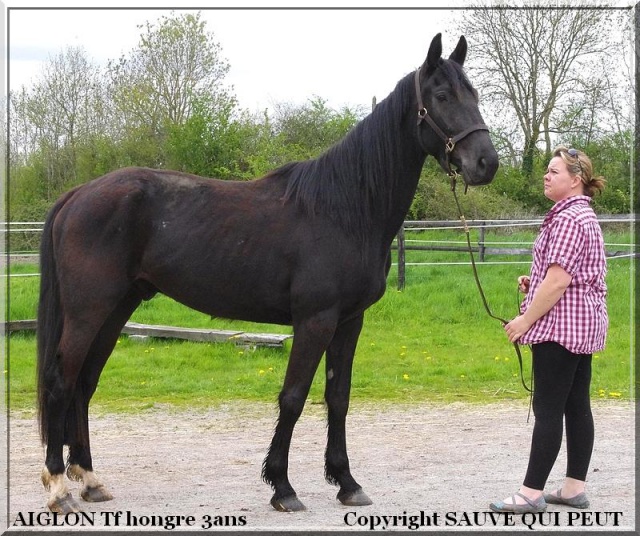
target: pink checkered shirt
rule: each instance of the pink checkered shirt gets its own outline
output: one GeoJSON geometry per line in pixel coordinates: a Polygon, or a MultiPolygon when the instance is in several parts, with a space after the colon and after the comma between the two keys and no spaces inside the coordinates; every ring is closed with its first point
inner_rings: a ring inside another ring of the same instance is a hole
{"type": "Polygon", "coordinates": [[[608,324],[606,301],[607,290],[605,282],[606,264],[602,232],[594,212],[589,205],[591,198],[581,195],[568,198],[555,204],[546,216],[533,247],[533,261],[530,277],[530,289],[521,306],[521,312],[525,311],[551,265],[556,263],[572,276],[571,283],[559,301],[520,338],[519,343],[532,344],[543,342],[557,342],[574,354],[589,354],[604,348],[608,324]]]}

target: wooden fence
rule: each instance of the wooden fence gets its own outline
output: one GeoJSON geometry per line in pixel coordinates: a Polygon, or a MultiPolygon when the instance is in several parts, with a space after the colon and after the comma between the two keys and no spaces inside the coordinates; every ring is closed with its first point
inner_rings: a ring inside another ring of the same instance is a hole
{"type": "MultiPolygon", "coordinates": [[[[404,289],[406,281],[406,251],[433,251],[468,252],[467,245],[433,244],[416,244],[406,238],[407,233],[426,230],[447,229],[460,229],[461,240],[465,240],[462,223],[458,220],[426,221],[414,221],[408,220],[403,223],[393,247],[397,252],[398,280],[398,289],[404,289]]],[[[506,255],[519,256],[530,255],[532,246],[523,247],[505,246],[495,247],[486,240],[486,232],[491,229],[511,230],[524,227],[538,228],[544,220],[540,217],[529,219],[466,220],[469,229],[477,229],[478,238],[472,246],[472,250],[478,262],[484,263],[487,255],[506,255]]],[[[0,222],[0,233],[9,232],[11,248],[11,235],[15,234],[20,237],[19,243],[28,244],[29,250],[17,250],[12,247],[11,254],[27,259],[37,259],[37,246],[44,223],[40,222],[0,222]]],[[[637,220],[634,214],[625,215],[605,215],[597,217],[601,225],[615,224],[632,226],[637,220]]],[[[606,254],[611,257],[637,255],[629,251],[608,249],[606,254]]],[[[619,244],[618,246],[630,249],[630,244],[619,244]]]]}
{"type": "MultiPolygon", "coordinates": [[[[407,220],[403,224],[397,236],[393,249],[397,250],[398,282],[398,290],[404,289],[406,282],[406,251],[440,251],[469,253],[463,224],[460,220],[422,221],[415,221],[407,220]],[[406,237],[408,232],[416,232],[428,230],[449,230],[457,228],[460,232],[460,240],[466,243],[462,245],[448,245],[418,244],[410,242],[406,237]]],[[[471,250],[477,262],[485,262],[486,255],[531,256],[531,245],[524,247],[514,247],[520,245],[494,247],[486,239],[486,231],[492,229],[513,230],[517,228],[528,227],[539,228],[544,218],[515,220],[466,220],[466,226],[470,229],[476,229],[478,235],[477,242],[473,241],[471,250]]],[[[603,225],[611,224],[632,226],[637,220],[635,214],[602,216],[598,217],[599,223],[603,225]]],[[[606,253],[607,257],[636,256],[639,254],[630,251],[632,245],[624,244],[615,244],[611,247],[620,247],[624,249],[607,249],[606,253]]],[[[421,263],[412,263],[419,266],[421,263]]]]}

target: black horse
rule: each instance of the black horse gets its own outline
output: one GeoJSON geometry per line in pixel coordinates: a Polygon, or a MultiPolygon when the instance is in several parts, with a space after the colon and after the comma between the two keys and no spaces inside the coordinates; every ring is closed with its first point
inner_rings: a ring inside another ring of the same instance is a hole
{"type": "Polygon", "coordinates": [[[294,426],[302,411],[317,365],[326,351],[326,401],[328,416],[328,437],[325,459],[326,480],[339,487],[338,499],[347,506],[372,503],[351,474],[346,446],[345,423],[348,408],[353,358],[366,309],[383,296],[390,263],[390,246],[411,204],[425,158],[432,154],[447,171],[454,164],[469,186],[490,183],[498,167],[498,158],[478,109],[477,95],[462,70],[468,46],[463,36],[449,59],[443,59],[440,33],[433,39],[423,66],[400,80],[393,92],[343,139],[316,159],[288,164],[260,179],[248,182],[219,181],[171,171],[136,168],[119,169],[63,195],[48,214],[41,245],[41,284],[38,317],[38,394],[41,439],[47,448],[42,480],[49,493],[48,508],[63,513],[79,510],[64,481],[63,445],[69,445],[67,476],[83,482],[81,497],[88,502],[113,498],[94,474],[89,441],[88,406],[103,368],[126,321],[141,302],[159,292],[211,316],[292,325],[294,338],[279,403],[279,417],[263,468],[263,479],[273,487],[272,507],[285,511],[304,509],[288,479],[288,455],[294,426]],[[455,148],[446,149],[443,132],[456,138],[455,148]]]}

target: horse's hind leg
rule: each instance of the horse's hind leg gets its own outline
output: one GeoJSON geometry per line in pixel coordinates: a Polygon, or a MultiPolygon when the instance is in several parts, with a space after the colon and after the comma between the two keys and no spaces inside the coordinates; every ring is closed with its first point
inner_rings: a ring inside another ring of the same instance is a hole
{"type": "Polygon", "coordinates": [[[47,440],[45,466],[42,475],[43,485],[51,493],[47,505],[51,511],[63,514],[80,511],[79,507],[71,495],[64,480],[63,446],[68,432],[66,417],[73,399],[76,395],[76,382],[95,335],[99,328],[92,329],[90,325],[65,321],[64,327],[57,353],[58,358],[47,376],[44,386],[44,403],[47,415],[46,436],[47,440]]]}
{"type": "Polygon", "coordinates": [[[337,327],[336,333],[327,350],[326,363],[326,378],[325,397],[328,413],[328,436],[325,460],[325,474],[328,482],[339,485],[340,489],[337,498],[344,504],[350,506],[359,506],[372,504],[372,502],[352,476],[350,470],[346,444],[346,417],[348,412],[353,358],[363,322],[363,316],[361,315],[337,327]]]}
{"type": "Polygon", "coordinates": [[[69,446],[69,453],[67,475],[70,479],[80,481],[84,484],[80,494],[86,502],[99,502],[111,500],[113,496],[94,473],[90,448],[88,413],[89,402],[96,389],[100,375],[117,342],[121,330],[141,301],[141,295],[133,289],[111,314],[94,340],[77,382],[76,394],[67,413],[67,429],[69,434],[66,441],[69,446]]]}

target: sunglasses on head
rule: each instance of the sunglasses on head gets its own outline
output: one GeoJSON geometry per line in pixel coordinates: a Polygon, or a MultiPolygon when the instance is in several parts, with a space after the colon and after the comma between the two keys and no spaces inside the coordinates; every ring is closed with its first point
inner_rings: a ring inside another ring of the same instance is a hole
{"type": "Polygon", "coordinates": [[[569,148],[566,152],[568,155],[576,159],[577,162],[580,169],[580,173],[582,177],[583,175],[583,171],[579,157],[579,151],[573,148],[569,148]]]}

